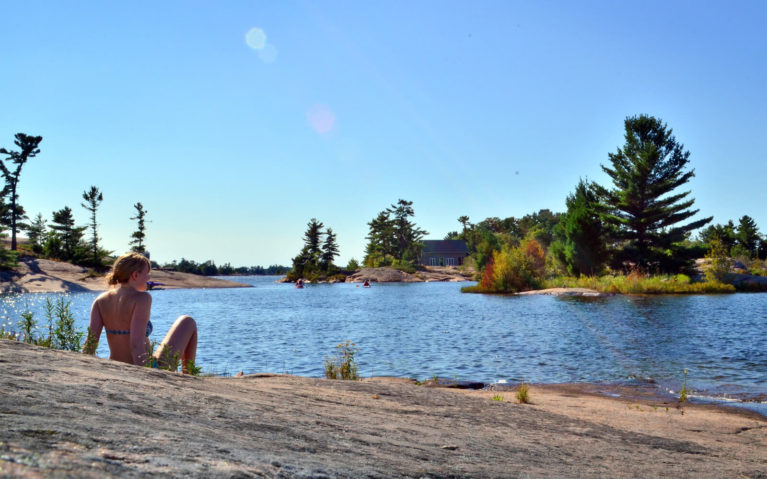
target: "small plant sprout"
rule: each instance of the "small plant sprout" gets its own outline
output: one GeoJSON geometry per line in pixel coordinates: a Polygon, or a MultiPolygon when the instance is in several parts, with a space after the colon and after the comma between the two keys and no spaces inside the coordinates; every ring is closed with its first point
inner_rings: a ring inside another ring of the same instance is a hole
{"type": "Polygon", "coordinates": [[[689,391],[687,387],[686,386],[686,379],[688,370],[685,368],[683,371],[684,376],[682,388],[681,388],[679,396],[679,402],[682,403],[687,401],[688,399],[689,391]]]}
{"type": "Polygon", "coordinates": [[[504,396],[499,394],[494,394],[496,395],[492,396],[492,400],[495,401],[503,402],[504,400],[504,396]]]}
{"type": "Polygon", "coordinates": [[[515,396],[520,404],[526,404],[530,402],[529,393],[529,385],[525,383],[521,383],[516,392],[515,396]]]}

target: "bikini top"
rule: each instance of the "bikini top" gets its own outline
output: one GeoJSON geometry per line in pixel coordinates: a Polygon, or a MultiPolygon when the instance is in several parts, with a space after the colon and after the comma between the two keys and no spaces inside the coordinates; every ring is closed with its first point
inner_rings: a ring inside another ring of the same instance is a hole
{"type": "MultiPolygon", "coordinates": [[[[110,334],[123,335],[129,335],[131,331],[127,330],[120,330],[106,329],[106,333],[110,334]]],[[[150,319],[147,325],[145,334],[147,338],[153,331],[153,326],[150,319]]]]}

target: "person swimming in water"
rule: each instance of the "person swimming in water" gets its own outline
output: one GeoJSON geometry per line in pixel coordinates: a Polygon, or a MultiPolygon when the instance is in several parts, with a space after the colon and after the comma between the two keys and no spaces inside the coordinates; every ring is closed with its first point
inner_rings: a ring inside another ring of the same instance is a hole
{"type": "Polygon", "coordinates": [[[94,301],[91,309],[89,335],[82,353],[95,354],[102,330],[105,329],[110,352],[110,359],[136,365],[168,368],[174,356],[180,356],[183,373],[189,373],[189,365],[195,362],[197,343],[197,324],[191,316],[181,315],[173,324],[156,351],[151,352],[151,343],[148,337],[152,332],[153,327],[150,318],[152,297],[147,291],[147,284],[150,278],[151,265],[146,257],[138,253],[126,253],[115,260],[111,271],[106,275],[106,281],[110,289],[99,296],[94,301]]]}

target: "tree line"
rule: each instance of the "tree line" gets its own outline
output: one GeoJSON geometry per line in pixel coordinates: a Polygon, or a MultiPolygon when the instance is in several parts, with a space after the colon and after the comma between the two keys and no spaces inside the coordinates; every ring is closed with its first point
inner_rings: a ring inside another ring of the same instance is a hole
{"type": "MultiPolygon", "coordinates": [[[[0,194],[0,233],[6,229],[11,231],[11,252],[18,252],[17,234],[22,231],[27,232],[29,252],[48,258],[99,268],[103,266],[104,259],[112,253],[101,246],[98,231],[97,211],[104,198],[103,193],[95,185],[83,192],[81,206],[89,213],[90,221],[87,225],[79,226],[75,222],[73,210],[68,206],[52,212],[50,223],[39,213],[30,221],[23,206],[19,202],[18,187],[21,171],[26,162],[40,154],[39,146],[43,138],[22,133],[16,133],[14,143],[17,149],[0,148],[0,153],[6,156],[0,160],[0,171],[6,183],[0,194]],[[86,238],[86,231],[91,234],[86,238]]],[[[129,218],[138,222],[136,231],[132,235],[129,243],[133,251],[145,253],[145,217],[147,212],[140,202],[134,205],[136,216],[129,218]]]]}
{"type": "Polygon", "coordinates": [[[716,252],[746,259],[764,259],[767,254],[767,238],[761,236],[752,218],[744,215],[736,226],[732,221],[724,225],[708,225],[713,217],[693,218],[698,212],[689,191],[680,191],[694,176],[694,170],[688,168],[690,154],[674,136],[672,130],[661,120],[645,114],[626,118],[624,125],[624,144],[613,153],[608,153],[608,163],[600,165],[612,183],[604,186],[582,178],[566,200],[567,209],[563,214],[544,210],[519,218],[490,218],[473,225],[467,216],[457,218],[463,230],[448,233],[446,239],[464,239],[482,275],[481,283],[487,290],[512,291],[536,287],[545,275],[595,276],[610,271],[634,272],[644,274],[689,272],[694,259],[716,252]],[[699,230],[697,237],[693,237],[694,230],[699,230]]]}
{"type": "MultiPolygon", "coordinates": [[[[22,169],[27,162],[39,154],[42,137],[18,133],[15,138],[16,149],[0,148],[0,153],[6,157],[0,159],[0,171],[6,184],[0,192],[0,235],[7,229],[11,236],[11,253],[20,250],[17,238],[18,232],[25,231],[28,241],[26,252],[43,257],[101,269],[112,252],[103,248],[99,234],[98,209],[104,199],[103,192],[95,185],[83,191],[81,207],[87,211],[90,221],[85,225],[77,225],[72,208],[68,206],[53,211],[49,221],[39,212],[31,221],[19,201],[18,186],[22,169]]],[[[203,275],[254,275],[283,274],[289,269],[276,264],[265,268],[260,266],[234,267],[228,263],[217,267],[213,261],[197,263],[182,258],[179,262],[175,261],[165,264],[163,268],[203,275]]],[[[148,255],[146,240],[148,211],[140,201],[133,205],[134,213],[129,219],[136,222],[136,230],[130,234],[129,244],[132,251],[148,255]]],[[[8,266],[15,261],[15,256],[0,248],[0,262],[8,266]]],[[[160,266],[153,262],[154,267],[160,266]]]]}
{"type": "Polygon", "coordinates": [[[179,261],[174,260],[162,265],[152,262],[152,267],[156,269],[170,270],[207,276],[250,275],[282,275],[288,272],[290,268],[285,266],[273,265],[267,267],[257,266],[250,266],[234,267],[228,262],[218,267],[212,260],[210,260],[200,263],[183,258],[179,261]]]}

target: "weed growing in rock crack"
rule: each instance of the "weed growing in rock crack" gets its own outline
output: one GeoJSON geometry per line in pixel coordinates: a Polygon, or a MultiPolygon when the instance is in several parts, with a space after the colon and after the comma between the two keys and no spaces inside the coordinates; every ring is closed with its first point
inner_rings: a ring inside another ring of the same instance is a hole
{"type": "Polygon", "coordinates": [[[347,339],[344,343],[340,343],[336,346],[336,350],[333,357],[325,356],[324,366],[326,378],[331,379],[354,380],[358,380],[357,365],[355,361],[355,356],[359,351],[359,347],[354,343],[347,339]]]}
{"type": "Polygon", "coordinates": [[[499,394],[495,394],[497,395],[492,396],[492,400],[495,401],[503,402],[504,400],[504,396],[499,394]]]}
{"type": "Polygon", "coordinates": [[[525,383],[521,383],[516,392],[515,396],[520,404],[526,404],[530,402],[529,393],[529,385],[525,383]]]}

